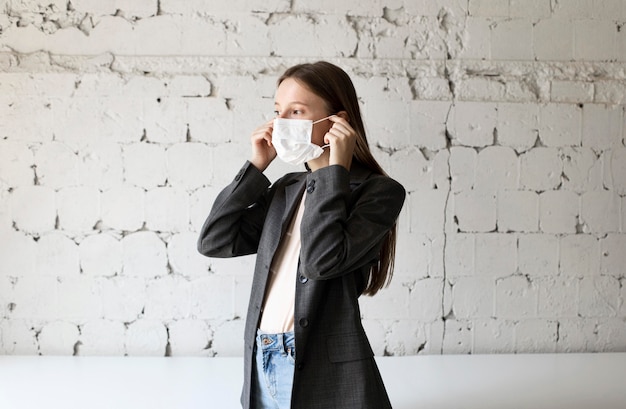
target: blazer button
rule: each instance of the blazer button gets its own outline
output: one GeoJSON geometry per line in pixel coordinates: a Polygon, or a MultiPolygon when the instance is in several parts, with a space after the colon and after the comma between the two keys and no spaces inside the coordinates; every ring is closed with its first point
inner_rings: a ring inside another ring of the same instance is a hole
{"type": "Polygon", "coordinates": [[[309,324],[308,320],[305,318],[301,318],[299,321],[299,325],[304,328],[308,326],[309,324]]]}
{"type": "Polygon", "coordinates": [[[303,284],[307,282],[308,280],[308,278],[303,275],[300,275],[299,277],[299,281],[303,284]]]}
{"type": "Polygon", "coordinates": [[[302,370],[304,368],[304,364],[301,363],[297,365],[297,368],[298,370],[302,370]]]}
{"type": "Polygon", "coordinates": [[[315,189],[315,181],[314,179],[310,181],[307,186],[307,193],[312,193],[315,189]]]}

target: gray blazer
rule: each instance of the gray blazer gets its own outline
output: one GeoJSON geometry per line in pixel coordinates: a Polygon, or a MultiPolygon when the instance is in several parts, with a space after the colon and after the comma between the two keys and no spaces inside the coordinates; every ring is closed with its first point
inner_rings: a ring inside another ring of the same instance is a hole
{"type": "Polygon", "coordinates": [[[198,250],[204,255],[214,257],[230,257],[257,253],[255,269],[245,329],[244,384],[241,398],[243,407],[249,409],[254,344],[272,258],[305,189],[307,193],[301,227],[301,252],[296,285],[295,328],[296,356],[291,408],[385,409],[391,406],[361,321],[358,298],[366,287],[370,266],[376,263],[382,240],[395,223],[404,201],[405,192],[402,186],[391,178],[372,173],[354,161],[350,172],[338,165],[326,167],[313,172],[288,173],[273,184],[256,168],[247,161],[234,179],[217,197],[210,213],[202,228],[198,242],[198,250]]]}

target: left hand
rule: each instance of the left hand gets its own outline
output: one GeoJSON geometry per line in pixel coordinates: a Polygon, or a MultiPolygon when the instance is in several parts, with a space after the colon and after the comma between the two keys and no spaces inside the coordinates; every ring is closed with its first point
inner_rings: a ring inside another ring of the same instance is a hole
{"type": "Polygon", "coordinates": [[[354,150],[356,142],[356,132],[350,125],[347,119],[339,115],[334,115],[328,118],[333,124],[324,137],[324,143],[330,145],[330,150],[329,165],[340,165],[350,170],[354,150]]]}

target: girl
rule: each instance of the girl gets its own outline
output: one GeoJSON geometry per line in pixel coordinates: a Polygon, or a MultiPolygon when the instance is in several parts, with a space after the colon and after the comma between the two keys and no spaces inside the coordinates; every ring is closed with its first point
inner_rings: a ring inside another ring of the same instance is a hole
{"type": "Polygon", "coordinates": [[[198,245],[200,253],[212,257],[230,257],[256,253],[257,257],[245,329],[244,384],[241,401],[244,408],[297,408],[383,409],[391,406],[361,322],[358,298],[361,294],[373,295],[388,283],[392,273],[395,248],[395,223],[405,198],[404,188],[385,174],[370,152],[354,86],[348,75],[340,68],[326,61],[290,67],[279,79],[275,97],[275,119],[257,128],[251,136],[252,154],[231,183],[218,196],[201,230],[198,245]],[[271,185],[263,172],[277,156],[292,164],[306,163],[306,171],[287,174],[271,185]]]}

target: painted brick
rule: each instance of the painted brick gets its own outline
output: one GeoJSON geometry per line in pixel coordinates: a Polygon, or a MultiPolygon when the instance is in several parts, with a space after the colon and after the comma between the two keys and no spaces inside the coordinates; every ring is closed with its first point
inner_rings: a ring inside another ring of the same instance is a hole
{"type": "Polygon", "coordinates": [[[184,190],[173,188],[164,187],[152,189],[146,193],[146,225],[150,230],[157,231],[179,232],[188,230],[189,220],[189,212],[188,195],[184,190]]]}
{"type": "Polygon", "coordinates": [[[519,270],[522,274],[532,276],[552,276],[558,274],[558,251],[559,241],[557,236],[545,234],[520,234],[518,240],[518,250],[517,257],[519,270]]]}
{"type": "Polygon", "coordinates": [[[499,318],[511,318],[516,319],[533,317],[537,317],[537,306],[538,290],[537,285],[526,277],[522,276],[512,276],[499,279],[496,282],[496,316],[499,318]]]}
{"type": "Polygon", "coordinates": [[[125,345],[128,356],[165,356],[167,340],[167,331],[165,326],[158,320],[140,319],[130,324],[127,329],[126,334],[126,341],[125,345]]]}
{"type": "Polygon", "coordinates": [[[41,236],[37,242],[34,256],[35,260],[35,268],[38,274],[58,277],[65,276],[76,276],[80,273],[79,262],[79,254],[78,247],[75,242],[65,236],[64,234],[56,232],[51,232],[41,236]]]}
{"type": "Polygon", "coordinates": [[[560,317],[574,318],[578,316],[578,307],[580,280],[576,278],[564,277],[542,277],[533,280],[538,289],[538,316],[548,318],[556,314],[560,317]]]}
{"type": "Polygon", "coordinates": [[[123,180],[124,167],[122,159],[122,150],[119,144],[109,141],[89,141],[87,142],[72,142],[71,144],[78,153],[77,174],[78,182],[82,185],[96,187],[102,189],[107,189],[121,185],[123,180]]]}
{"type": "Polygon", "coordinates": [[[616,39],[617,27],[615,23],[610,23],[600,20],[592,20],[586,19],[584,20],[578,20],[573,22],[574,34],[574,57],[578,60],[587,61],[610,60],[616,58],[616,39]]]}
{"type": "Polygon", "coordinates": [[[491,19],[480,17],[476,17],[471,15],[466,18],[466,26],[467,38],[466,43],[459,53],[459,57],[464,58],[478,60],[491,58],[491,19]]]}
{"type": "Polygon", "coordinates": [[[619,104],[623,105],[626,100],[626,87],[623,83],[623,81],[609,80],[600,80],[595,85],[595,96],[594,103],[619,104]]]}
{"type": "Polygon", "coordinates": [[[477,190],[486,191],[493,191],[507,189],[515,189],[518,187],[519,173],[519,161],[517,156],[513,149],[505,147],[491,146],[483,149],[478,153],[476,167],[476,181],[474,186],[477,190]]]}
{"type": "Polygon", "coordinates": [[[181,14],[192,15],[196,14],[203,15],[208,15],[216,13],[230,13],[234,10],[241,12],[251,11],[253,12],[288,11],[290,6],[288,0],[272,0],[265,2],[260,2],[252,0],[236,0],[231,3],[227,4],[216,2],[208,2],[200,0],[190,0],[182,4],[174,0],[161,0],[160,7],[162,12],[168,14],[181,14]]]}
{"type": "Polygon", "coordinates": [[[581,220],[588,229],[589,232],[602,234],[605,233],[619,232],[621,230],[619,225],[620,219],[620,197],[613,192],[607,191],[590,191],[583,194],[581,198],[581,220]]]}
{"type": "Polygon", "coordinates": [[[495,296],[495,287],[493,279],[488,277],[462,277],[455,280],[452,287],[452,308],[454,315],[457,319],[486,318],[494,316],[495,296]]]}
{"type": "Polygon", "coordinates": [[[446,320],[444,324],[445,326],[445,337],[443,341],[443,350],[447,351],[451,354],[468,354],[472,352],[473,340],[473,325],[471,321],[459,320],[446,320]]]}
{"type": "Polygon", "coordinates": [[[0,179],[7,187],[15,187],[34,183],[34,174],[33,170],[34,160],[33,154],[26,144],[12,141],[0,140],[0,179]]]}
{"type": "Polygon", "coordinates": [[[476,274],[481,276],[496,277],[506,277],[515,273],[517,266],[516,258],[517,252],[517,241],[515,237],[509,234],[490,233],[484,234],[477,234],[475,243],[476,247],[476,257],[475,264],[476,274]]]}
{"type": "Polygon", "coordinates": [[[285,15],[269,23],[269,39],[273,46],[273,52],[277,55],[287,57],[301,57],[340,56],[346,57],[352,55],[356,48],[358,39],[354,31],[346,29],[349,24],[345,17],[328,15],[320,18],[316,21],[306,17],[285,15]],[[309,44],[307,48],[302,48],[300,44],[309,44]],[[294,35],[285,36],[286,31],[294,35]]]}
{"type": "Polygon", "coordinates": [[[410,214],[413,215],[411,222],[411,231],[433,235],[443,230],[444,226],[444,214],[445,204],[448,198],[448,192],[440,190],[427,190],[423,191],[419,191],[410,196],[408,206],[410,214]]]}
{"type": "Polygon", "coordinates": [[[8,296],[13,306],[11,314],[11,319],[45,320],[55,320],[59,318],[58,311],[57,278],[50,276],[37,276],[33,275],[20,277],[14,285],[13,290],[8,296]]]}
{"type": "Polygon", "coordinates": [[[201,188],[194,191],[190,196],[189,202],[190,208],[190,231],[199,232],[211,209],[213,203],[218,194],[221,189],[217,186],[208,186],[210,187],[201,188]]]}
{"type": "Polygon", "coordinates": [[[187,280],[178,276],[169,275],[164,277],[160,277],[149,282],[146,289],[146,301],[144,315],[145,318],[164,321],[184,319],[190,317],[191,303],[191,283],[187,280]]]}
{"type": "Polygon", "coordinates": [[[570,104],[549,104],[540,108],[539,113],[539,136],[544,145],[549,147],[570,146],[581,146],[581,125],[582,117],[581,110],[578,106],[570,104]]]}
{"type": "MultiPolygon", "coordinates": [[[[220,320],[233,319],[234,313],[234,280],[231,274],[222,276],[210,275],[194,279],[191,283],[191,315],[199,319],[220,320]]],[[[241,271],[252,271],[249,269],[241,271]]]]}
{"type": "Polygon", "coordinates": [[[593,83],[578,81],[558,81],[551,81],[550,93],[551,101],[567,103],[584,103],[593,102],[594,98],[594,87],[593,83]]]}
{"type": "Polygon", "coordinates": [[[145,124],[146,139],[150,142],[159,143],[173,143],[182,142],[186,140],[187,120],[187,106],[185,100],[181,98],[158,98],[153,101],[146,101],[144,106],[146,123],[145,124]]]}
{"type": "Polygon", "coordinates": [[[585,148],[563,148],[561,151],[561,156],[563,163],[562,186],[564,189],[571,190],[578,193],[582,193],[591,190],[595,190],[597,187],[602,185],[603,171],[603,162],[600,157],[593,149],[585,148]]]}
{"type": "Polygon", "coordinates": [[[476,77],[460,81],[455,87],[455,93],[460,100],[469,101],[497,101],[505,99],[505,95],[507,92],[506,84],[503,84],[500,80],[487,77],[476,77]]]}
{"type": "Polygon", "coordinates": [[[0,259],[2,259],[2,263],[0,263],[0,276],[9,276],[16,277],[24,275],[29,276],[35,272],[35,262],[33,257],[23,257],[24,254],[35,254],[36,247],[36,243],[31,236],[26,235],[25,233],[6,228],[7,229],[0,228],[0,259]]]}
{"type": "Polygon", "coordinates": [[[495,230],[497,220],[496,197],[494,193],[481,191],[464,191],[454,194],[454,208],[456,220],[460,230],[466,232],[487,232],[495,230]]]}
{"type": "Polygon", "coordinates": [[[74,351],[74,347],[79,338],[79,331],[77,326],[66,322],[55,321],[43,326],[37,338],[39,345],[39,353],[42,355],[69,355],[73,355],[74,351]]]}
{"type": "Polygon", "coordinates": [[[583,146],[598,150],[606,150],[621,145],[624,123],[624,118],[623,107],[619,106],[608,106],[596,104],[585,104],[582,110],[582,142],[583,146]]]}
{"type": "Polygon", "coordinates": [[[167,249],[169,263],[174,273],[180,274],[186,277],[192,277],[201,276],[207,274],[210,264],[209,259],[199,254],[196,248],[196,243],[198,239],[197,233],[187,233],[183,232],[172,236],[168,242],[167,249]]]}
{"type": "Polygon", "coordinates": [[[102,297],[103,315],[112,321],[126,323],[133,322],[141,317],[147,300],[147,286],[145,280],[141,278],[116,276],[111,278],[101,279],[99,283],[101,290],[102,297]]]}
{"type": "Polygon", "coordinates": [[[515,333],[516,339],[514,348],[522,353],[532,353],[532,351],[540,350],[548,352],[556,352],[556,344],[558,337],[558,325],[556,321],[536,320],[526,320],[526,321],[518,323],[515,329],[515,333]]]}
{"type": "Polygon", "coordinates": [[[149,189],[164,185],[167,179],[166,156],[164,147],[158,144],[144,143],[137,143],[124,146],[123,157],[124,178],[126,182],[142,188],[149,189]]]}
{"type": "MultiPolygon", "coordinates": [[[[600,273],[603,275],[609,275],[617,278],[626,276],[626,252],[623,251],[626,249],[626,236],[622,234],[609,234],[600,241],[602,258],[601,259],[600,273]]],[[[624,299],[623,304],[626,304],[626,299],[624,299]]]]}
{"type": "Polygon", "coordinates": [[[18,229],[31,233],[43,233],[54,229],[56,219],[55,196],[54,191],[50,188],[42,186],[23,186],[12,191],[9,197],[9,208],[13,221],[18,229]]]}
{"type": "Polygon", "coordinates": [[[433,241],[424,234],[413,232],[398,234],[396,246],[396,250],[398,254],[406,254],[412,251],[416,257],[406,258],[398,258],[394,265],[394,277],[418,279],[428,277],[433,269],[433,264],[435,261],[433,255],[433,241]]]}
{"type": "Polygon", "coordinates": [[[375,135],[376,139],[370,140],[371,144],[379,143],[385,146],[399,146],[404,147],[408,146],[410,136],[409,132],[410,106],[404,101],[396,101],[374,100],[367,103],[364,108],[364,115],[368,118],[367,125],[371,135],[375,135]]]}
{"type": "Polygon", "coordinates": [[[620,288],[618,278],[607,276],[598,276],[596,277],[584,277],[580,282],[578,314],[583,317],[589,318],[594,317],[615,317],[619,309],[620,297],[620,288]]]}
{"type": "Polygon", "coordinates": [[[102,317],[103,312],[101,290],[97,284],[91,277],[81,276],[75,276],[71,277],[63,277],[57,278],[57,304],[58,316],[66,317],[67,321],[80,323],[89,320],[94,320],[102,317]]]}
{"type": "MultiPolygon", "coordinates": [[[[411,303],[413,288],[416,285],[414,281],[406,282],[398,280],[393,280],[388,287],[378,293],[376,296],[383,300],[382,304],[377,302],[379,298],[360,298],[361,313],[364,318],[369,319],[383,319],[393,313],[399,319],[409,319],[414,310],[411,303]]],[[[436,302],[436,297],[442,295],[441,287],[436,294],[428,294],[428,300],[423,300],[425,306],[433,306],[436,302]]],[[[439,299],[441,304],[441,297],[439,299]]]]}
{"type": "Polygon", "coordinates": [[[515,342],[515,329],[516,325],[514,322],[500,319],[478,319],[473,321],[473,331],[472,353],[476,354],[485,353],[497,353],[513,349],[515,342]]]}
{"type": "Polygon", "coordinates": [[[101,219],[104,227],[128,231],[134,231],[140,229],[144,223],[145,217],[145,194],[142,189],[128,186],[113,188],[103,192],[101,196],[101,219]]]}
{"type": "Polygon", "coordinates": [[[39,184],[54,188],[58,188],[66,186],[74,186],[78,184],[77,175],[78,158],[76,154],[68,145],[58,142],[50,142],[42,145],[35,154],[35,162],[37,179],[39,184]]]}
{"type": "Polygon", "coordinates": [[[391,327],[390,330],[393,336],[387,344],[387,347],[383,353],[394,356],[415,355],[422,351],[425,347],[427,343],[428,335],[426,332],[425,325],[417,321],[402,320],[391,323],[391,327]]]}
{"type": "Polygon", "coordinates": [[[167,258],[165,244],[155,233],[147,231],[140,231],[126,236],[121,241],[122,247],[123,275],[131,277],[139,277],[150,278],[163,276],[167,274],[167,258]]]}
{"type": "Polygon", "coordinates": [[[80,266],[82,274],[97,276],[114,276],[120,273],[122,269],[122,249],[120,241],[109,234],[105,233],[101,233],[86,237],[79,245],[80,266]]]}
{"type": "Polygon", "coordinates": [[[432,322],[443,317],[442,307],[444,290],[447,284],[439,278],[427,278],[416,281],[409,294],[410,318],[416,319],[421,322],[432,322]]]}
{"type": "Polygon", "coordinates": [[[187,108],[189,135],[191,141],[197,141],[214,144],[228,142],[233,139],[233,123],[234,119],[233,112],[227,107],[228,101],[220,98],[190,98],[187,102],[187,108]],[[207,111],[210,115],[206,115],[207,111]]]}
{"type": "Polygon", "coordinates": [[[244,348],[243,336],[244,330],[244,320],[233,320],[210,326],[213,330],[213,337],[211,345],[211,349],[214,351],[216,356],[222,356],[226,357],[231,356],[241,356],[241,352],[244,348]]]}
{"type": "Polygon", "coordinates": [[[525,151],[533,147],[537,139],[538,119],[539,114],[537,106],[532,104],[504,103],[499,103],[497,107],[497,121],[496,125],[497,133],[497,140],[499,144],[512,147],[518,152],[525,151]]]}
{"type": "Polygon", "coordinates": [[[553,13],[558,16],[568,17],[573,18],[582,18],[592,16],[594,12],[595,0],[571,0],[571,1],[555,3],[553,9],[553,13]]]}
{"type": "Polygon", "coordinates": [[[529,60],[533,58],[533,25],[531,20],[524,18],[522,19],[514,19],[498,21],[492,25],[491,49],[491,58],[501,60],[529,60]]]}
{"type": "Polygon", "coordinates": [[[519,18],[526,17],[535,20],[551,18],[552,12],[552,4],[551,0],[510,0],[510,16],[514,18],[519,18]]]}
{"type": "Polygon", "coordinates": [[[204,144],[194,143],[182,143],[173,145],[167,150],[166,154],[168,177],[168,181],[171,186],[190,190],[208,185],[212,178],[213,170],[212,164],[213,154],[212,150],[204,144]]]}
{"type": "Polygon", "coordinates": [[[453,107],[451,113],[453,126],[450,130],[455,143],[465,146],[483,147],[493,144],[494,138],[494,131],[496,124],[496,114],[495,105],[490,103],[480,103],[458,102],[453,107]]]}
{"type": "Polygon", "coordinates": [[[434,150],[440,149],[446,147],[446,119],[451,107],[450,102],[436,101],[410,101],[410,115],[409,128],[411,131],[410,140],[419,146],[434,150]]]}
{"type": "Polygon", "coordinates": [[[50,132],[53,123],[52,104],[48,99],[22,98],[8,98],[3,95],[0,99],[0,116],[4,119],[0,124],[0,138],[13,141],[36,142],[42,142],[51,141],[54,133],[50,132]],[[24,117],[29,118],[37,118],[37,121],[23,121],[24,117]],[[12,126],[13,123],[19,123],[19,126],[12,126]]]}
{"type": "Polygon", "coordinates": [[[475,262],[476,254],[475,235],[471,234],[454,234],[447,237],[448,248],[445,254],[445,265],[447,277],[460,277],[473,275],[475,271],[475,262]]]}
{"type": "MultiPolygon", "coordinates": [[[[90,356],[97,355],[109,355],[107,354],[121,355],[125,354],[126,350],[125,346],[126,330],[125,325],[121,322],[99,319],[101,320],[91,320],[80,326],[80,335],[78,349],[78,355],[90,356]]],[[[149,335],[146,330],[146,337],[149,335]]]]}
{"type": "Polygon", "coordinates": [[[541,191],[555,189],[561,182],[561,176],[563,164],[559,156],[559,150],[552,148],[533,148],[520,156],[520,188],[527,190],[532,190],[541,191]]]}
{"type": "Polygon", "coordinates": [[[583,277],[599,275],[600,267],[600,247],[598,239],[594,236],[583,234],[563,236],[560,241],[560,257],[559,266],[561,274],[568,276],[579,277],[583,277]]]}
{"type": "Polygon", "coordinates": [[[539,223],[539,195],[534,192],[528,191],[507,191],[499,192],[497,199],[497,222],[498,230],[504,232],[511,232],[515,231],[522,232],[537,232],[539,223]]]}
{"type": "Polygon", "coordinates": [[[579,219],[580,198],[574,192],[562,191],[548,191],[540,194],[539,210],[540,224],[541,231],[545,233],[576,233],[579,219]]]}
{"type": "Polygon", "coordinates": [[[98,189],[91,187],[68,187],[59,189],[56,195],[56,202],[59,228],[68,232],[89,231],[93,229],[100,217],[100,193],[98,189]]]}
{"type": "Polygon", "coordinates": [[[476,177],[475,172],[478,154],[475,149],[462,147],[452,147],[450,150],[450,157],[449,164],[450,168],[451,186],[453,192],[460,192],[473,189],[476,177]]]}
{"type": "Polygon", "coordinates": [[[208,350],[210,343],[210,333],[208,325],[203,321],[193,319],[177,320],[168,325],[168,332],[169,336],[168,340],[172,356],[204,356],[208,355],[208,350]]]}
{"type": "Polygon", "coordinates": [[[510,13],[510,0],[497,0],[493,1],[481,0],[469,0],[469,7],[468,7],[470,15],[476,16],[493,17],[509,17],[510,13]]]}
{"type": "Polygon", "coordinates": [[[12,320],[2,319],[0,322],[0,334],[2,334],[1,340],[0,349],[4,354],[19,355],[38,355],[38,345],[35,332],[29,322],[21,320],[12,320]]]}
{"type": "Polygon", "coordinates": [[[559,18],[555,16],[555,18],[539,20],[536,23],[533,30],[534,38],[534,57],[539,60],[550,61],[567,61],[574,58],[574,30],[573,25],[568,18],[559,18]]]}

